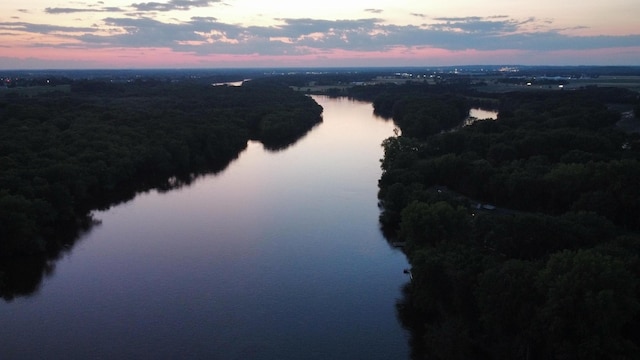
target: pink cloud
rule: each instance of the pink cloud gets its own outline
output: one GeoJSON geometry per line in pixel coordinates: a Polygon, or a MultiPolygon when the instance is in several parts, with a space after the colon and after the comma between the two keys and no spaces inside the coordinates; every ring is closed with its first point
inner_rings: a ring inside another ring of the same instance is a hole
{"type": "Polygon", "coordinates": [[[596,65],[623,65],[635,63],[640,56],[640,47],[585,50],[541,51],[501,50],[483,51],[471,49],[457,51],[430,47],[397,47],[382,51],[361,52],[344,50],[318,51],[303,55],[235,55],[227,54],[205,55],[183,52],[177,52],[167,48],[121,48],[99,49],[42,47],[36,48],[23,47],[11,49],[10,53],[4,50],[0,57],[0,68],[14,68],[24,66],[46,68],[188,68],[211,67],[281,67],[344,66],[424,66],[482,64],[517,64],[528,65],[543,64],[558,65],[573,64],[596,65]]]}

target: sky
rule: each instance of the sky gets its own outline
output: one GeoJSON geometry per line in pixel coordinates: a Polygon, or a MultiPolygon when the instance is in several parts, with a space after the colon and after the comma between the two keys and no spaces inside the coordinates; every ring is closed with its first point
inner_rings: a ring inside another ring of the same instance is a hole
{"type": "Polygon", "coordinates": [[[215,68],[268,67],[439,66],[472,65],[640,65],[640,0],[505,0],[483,1],[461,0],[327,0],[319,1],[281,0],[3,0],[0,6],[0,69],[215,68]]]}

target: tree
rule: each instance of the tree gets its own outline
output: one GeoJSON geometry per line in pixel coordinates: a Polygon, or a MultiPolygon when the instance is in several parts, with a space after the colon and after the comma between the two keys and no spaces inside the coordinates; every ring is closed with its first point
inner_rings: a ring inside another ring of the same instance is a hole
{"type": "Polygon", "coordinates": [[[430,245],[436,245],[440,242],[450,242],[448,241],[460,242],[464,241],[470,226],[470,217],[467,212],[463,207],[459,207],[455,208],[445,201],[441,201],[430,204],[418,201],[414,201],[403,210],[401,215],[400,230],[399,234],[400,238],[406,240],[408,246],[415,247],[430,245]]]}
{"type": "Polygon", "coordinates": [[[625,262],[609,255],[604,255],[595,250],[582,250],[572,251],[566,250],[551,256],[540,273],[536,284],[539,291],[545,295],[545,302],[539,313],[539,331],[546,333],[547,352],[563,359],[637,358],[640,354],[640,347],[626,331],[627,327],[636,320],[640,311],[640,303],[638,299],[638,279],[625,262]]]}
{"type": "Polygon", "coordinates": [[[541,300],[539,289],[535,287],[535,281],[538,270],[537,264],[529,261],[515,260],[509,260],[489,270],[480,275],[476,294],[478,298],[480,313],[480,318],[485,335],[483,337],[488,350],[495,359],[526,359],[531,357],[537,347],[539,339],[532,333],[537,309],[541,300]]]}

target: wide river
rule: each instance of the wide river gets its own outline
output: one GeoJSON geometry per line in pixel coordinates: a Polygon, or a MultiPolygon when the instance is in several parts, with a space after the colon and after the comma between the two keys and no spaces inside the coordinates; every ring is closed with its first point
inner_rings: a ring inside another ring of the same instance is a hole
{"type": "Polygon", "coordinates": [[[153,191],[140,194],[133,200],[94,215],[102,222],[76,243],[75,247],[57,262],[53,274],[45,279],[36,294],[0,303],[0,359],[405,359],[409,357],[408,335],[396,318],[395,304],[408,277],[402,272],[407,266],[404,254],[388,245],[378,227],[377,182],[380,176],[381,141],[393,134],[394,124],[374,116],[372,104],[317,96],[313,98],[324,108],[324,121],[293,146],[278,152],[265,151],[260,143],[252,142],[223,172],[198,178],[190,186],[163,193],[153,191]]]}

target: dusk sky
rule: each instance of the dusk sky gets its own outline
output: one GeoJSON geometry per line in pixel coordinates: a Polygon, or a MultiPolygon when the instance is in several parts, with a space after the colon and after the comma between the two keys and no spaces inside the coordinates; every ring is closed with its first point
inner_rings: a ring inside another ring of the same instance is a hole
{"type": "Polygon", "coordinates": [[[554,65],[640,65],[640,0],[538,0],[532,1],[510,0],[479,1],[463,0],[344,0],[340,1],[234,0],[113,0],[96,1],[34,0],[12,1],[4,0],[0,8],[0,69],[141,68],[292,67],[389,66],[429,66],[487,64],[554,65]]]}

